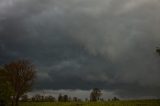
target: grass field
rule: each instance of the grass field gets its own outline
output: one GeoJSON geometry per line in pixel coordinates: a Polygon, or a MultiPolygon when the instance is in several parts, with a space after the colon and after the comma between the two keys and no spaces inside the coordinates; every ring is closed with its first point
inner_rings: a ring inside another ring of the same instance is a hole
{"type": "Polygon", "coordinates": [[[134,100],[136,101],[115,101],[111,102],[113,101],[109,102],[78,102],[80,103],[74,102],[61,103],[57,102],[33,102],[35,103],[31,102],[20,103],[20,106],[160,106],[160,100],[136,100],[138,101],[134,100]]]}

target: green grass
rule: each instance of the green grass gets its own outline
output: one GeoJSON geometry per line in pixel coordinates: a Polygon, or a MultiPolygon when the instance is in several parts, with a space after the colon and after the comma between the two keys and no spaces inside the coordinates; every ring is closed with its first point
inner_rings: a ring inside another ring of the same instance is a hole
{"type": "Polygon", "coordinates": [[[137,101],[135,100],[133,101],[119,101],[111,102],[113,101],[109,102],[69,102],[65,103],[59,102],[28,102],[20,103],[20,106],[160,106],[160,100],[137,100],[137,101]]]}

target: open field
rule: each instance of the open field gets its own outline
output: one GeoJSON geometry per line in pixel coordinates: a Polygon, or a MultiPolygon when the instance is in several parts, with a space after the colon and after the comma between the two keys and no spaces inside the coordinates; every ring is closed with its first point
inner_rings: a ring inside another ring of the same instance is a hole
{"type": "Polygon", "coordinates": [[[160,106],[160,100],[140,100],[136,101],[115,101],[111,102],[113,101],[109,102],[94,102],[96,103],[92,102],[77,102],[79,103],[75,102],[60,103],[58,102],[30,102],[20,103],[20,106],[160,106]]]}

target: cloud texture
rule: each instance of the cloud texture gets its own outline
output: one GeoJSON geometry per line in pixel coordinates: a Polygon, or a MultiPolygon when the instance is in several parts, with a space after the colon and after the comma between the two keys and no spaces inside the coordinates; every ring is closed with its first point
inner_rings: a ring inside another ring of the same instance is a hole
{"type": "Polygon", "coordinates": [[[44,0],[0,0],[0,63],[3,64],[17,58],[29,58],[36,64],[39,69],[38,74],[38,79],[34,89],[79,89],[88,90],[94,87],[98,87],[112,92],[122,97],[133,97],[154,96],[158,97],[160,93],[160,57],[156,54],[155,49],[160,43],[160,16],[159,12],[160,8],[160,0],[44,0]]]}

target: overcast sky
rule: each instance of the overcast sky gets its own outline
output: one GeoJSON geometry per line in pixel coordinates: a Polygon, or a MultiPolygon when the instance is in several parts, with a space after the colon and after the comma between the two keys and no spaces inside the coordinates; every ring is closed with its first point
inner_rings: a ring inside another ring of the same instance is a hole
{"type": "Polygon", "coordinates": [[[38,71],[37,74],[37,79],[34,87],[34,91],[49,90],[53,90],[52,93],[59,92],[73,92],[77,95],[79,93],[81,97],[86,97],[91,89],[96,87],[104,90],[105,94],[109,96],[104,96],[106,97],[117,96],[123,98],[159,97],[160,93],[160,57],[155,51],[156,47],[160,45],[160,16],[159,12],[160,8],[160,0],[0,0],[0,64],[4,64],[19,58],[26,58],[31,60],[36,66],[38,71]]]}

